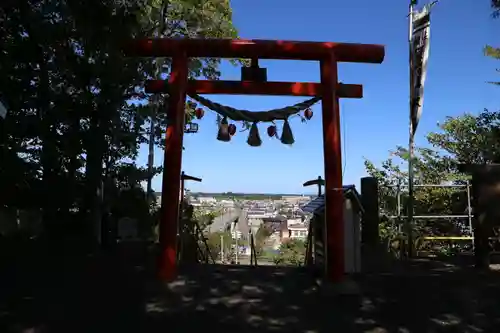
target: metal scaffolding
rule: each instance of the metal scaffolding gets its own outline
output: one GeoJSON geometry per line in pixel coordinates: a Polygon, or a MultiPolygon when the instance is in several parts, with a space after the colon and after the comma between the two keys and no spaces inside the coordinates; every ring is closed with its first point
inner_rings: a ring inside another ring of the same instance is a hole
{"type": "MultiPolygon", "coordinates": [[[[412,219],[467,219],[470,236],[424,236],[423,239],[430,240],[470,240],[474,249],[474,233],[472,223],[473,216],[471,202],[471,185],[468,180],[465,184],[444,184],[440,185],[436,184],[430,184],[414,185],[413,188],[453,188],[458,190],[456,191],[466,191],[467,201],[466,214],[446,215],[414,215],[412,219]]],[[[386,216],[390,219],[404,220],[408,218],[407,216],[401,214],[402,209],[401,200],[402,192],[409,186],[405,185],[387,186],[390,188],[396,188],[396,196],[397,204],[396,209],[397,215],[386,216]]],[[[401,228],[400,224],[399,228],[401,228]]]]}

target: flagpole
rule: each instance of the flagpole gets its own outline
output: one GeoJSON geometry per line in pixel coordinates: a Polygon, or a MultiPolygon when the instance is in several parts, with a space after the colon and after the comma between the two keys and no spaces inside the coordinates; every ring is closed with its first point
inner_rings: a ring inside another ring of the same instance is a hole
{"type": "Polygon", "coordinates": [[[406,252],[407,258],[411,258],[413,253],[413,231],[414,199],[414,172],[413,168],[414,148],[414,139],[413,122],[411,116],[412,112],[413,90],[413,56],[412,52],[413,30],[413,13],[415,0],[410,0],[409,11],[409,36],[408,40],[409,50],[409,87],[410,91],[409,102],[410,114],[409,125],[409,146],[408,169],[408,195],[407,218],[405,231],[407,236],[406,247],[406,252]]]}

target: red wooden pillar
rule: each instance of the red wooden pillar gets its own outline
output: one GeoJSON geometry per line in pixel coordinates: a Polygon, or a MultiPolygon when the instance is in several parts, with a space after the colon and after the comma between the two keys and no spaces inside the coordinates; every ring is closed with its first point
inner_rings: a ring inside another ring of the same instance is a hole
{"type": "Polygon", "coordinates": [[[188,79],[188,56],[184,53],[178,53],[173,57],[171,72],[169,80],[170,92],[168,100],[168,117],[169,121],[166,134],[164,155],[161,204],[161,218],[159,232],[159,238],[161,250],[159,261],[159,278],[166,281],[171,281],[177,277],[177,235],[179,219],[179,214],[182,156],[182,149],[184,129],[186,92],[188,79]]]}
{"type": "Polygon", "coordinates": [[[325,184],[325,220],[326,234],[325,238],[326,246],[326,272],[327,278],[333,282],[338,282],[342,280],[344,276],[344,232],[343,209],[342,174],[340,124],[339,99],[337,95],[336,90],[338,79],[337,66],[337,62],[333,53],[332,55],[320,61],[321,82],[323,91],[322,102],[322,118],[323,128],[324,150],[325,184]]]}

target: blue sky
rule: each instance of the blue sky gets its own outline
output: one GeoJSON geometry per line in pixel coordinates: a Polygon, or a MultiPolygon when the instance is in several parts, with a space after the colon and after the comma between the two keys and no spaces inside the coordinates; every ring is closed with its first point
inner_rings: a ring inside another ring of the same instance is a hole
{"type": "MultiPolygon", "coordinates": [[[[346,83],[360,84],[364,85],[364,99],[341,100],[343,148],[344,183],[359,186],[359,179],[365,175],[364,158],[378,163],[388,157],[388,151],[399,145],[408,145],[408,85],[407,0],[368,1],[364,0],[337,1],[329,0],[310,0],[306,2],[295,0],[233,0],[234,22],[242,38],[325,41],[385,44],[386,56],[383,65],[339,64],[339,80],[346,83]]],[[[311,193],[314,189],[303,189],[302,183],[323,174],[323,159],[320,103],[313,108],[314,114],[312,120],[304,124],[297,118],[290,122],[297,143],[289,147],[267,137],[265,123],[260,129],[263,145],[257,148],[246,145],[247,133],[237,133],[230,143],[216,141],[217,130],[214,113],[208,111],[199,124],[199,133],[185,135],[185,150],[183,157],[183,169],[186,173],[203,179],[203,183],[194,183],[185,185],[193,191],[220,192],[225,191],[259,193],[311,193]]],[[[482,56],[482,49],[485,44],[499,45],[500,20],[493,21],[490,17],[489,0],[442,0],[434,8],[432,15],[430,59],[426,84],[424,107],[416,138],[417,145],[425,144],[425,134],[437,129],[436,124],[447,116],[454,116],[467,112],[477,113],[484,108],[498,109],[499,89],[483,82],[495,79],[495,67],[499,64],[482,56]]],[[[314,62],[282,61],[262,61],[260,66],[267,67],[269,80],[319,82],[319,65],[314,62]]],[[[306,98],[258,96],[208,96],[212,100],[241,109],[259,111],[293,104],[306,98]]],[[[225,62],[222,66],[222,79],[240,80],[240,69],[225,62]]],[[[163,162],[163,151],[156,150],[156,165],[163,162]]],[[[161,177],[155,177],[153,186],[155,190],[161,190],[161,177]]],[[[146,163],[147,151],[143,148],[139,162],[146,163]]]]}

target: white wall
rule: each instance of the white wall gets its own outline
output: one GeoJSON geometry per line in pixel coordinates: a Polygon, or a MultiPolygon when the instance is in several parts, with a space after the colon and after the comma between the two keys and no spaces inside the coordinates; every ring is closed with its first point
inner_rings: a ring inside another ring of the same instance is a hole
{"type": "Polygon", "coordinates": [[[354,210],[351,200],[344,200],[344,244],[345,272],[350,273],[361,272],[361,250],[360,217],[359,213],[354,210]]]}
{"type": "Polygon", "coordinates": [[[289,227],[296,224],[302,224],[302,219],[300,218],[296,218],[294,219],[288,219],[287,222],[287,227],[289,227]]]}

